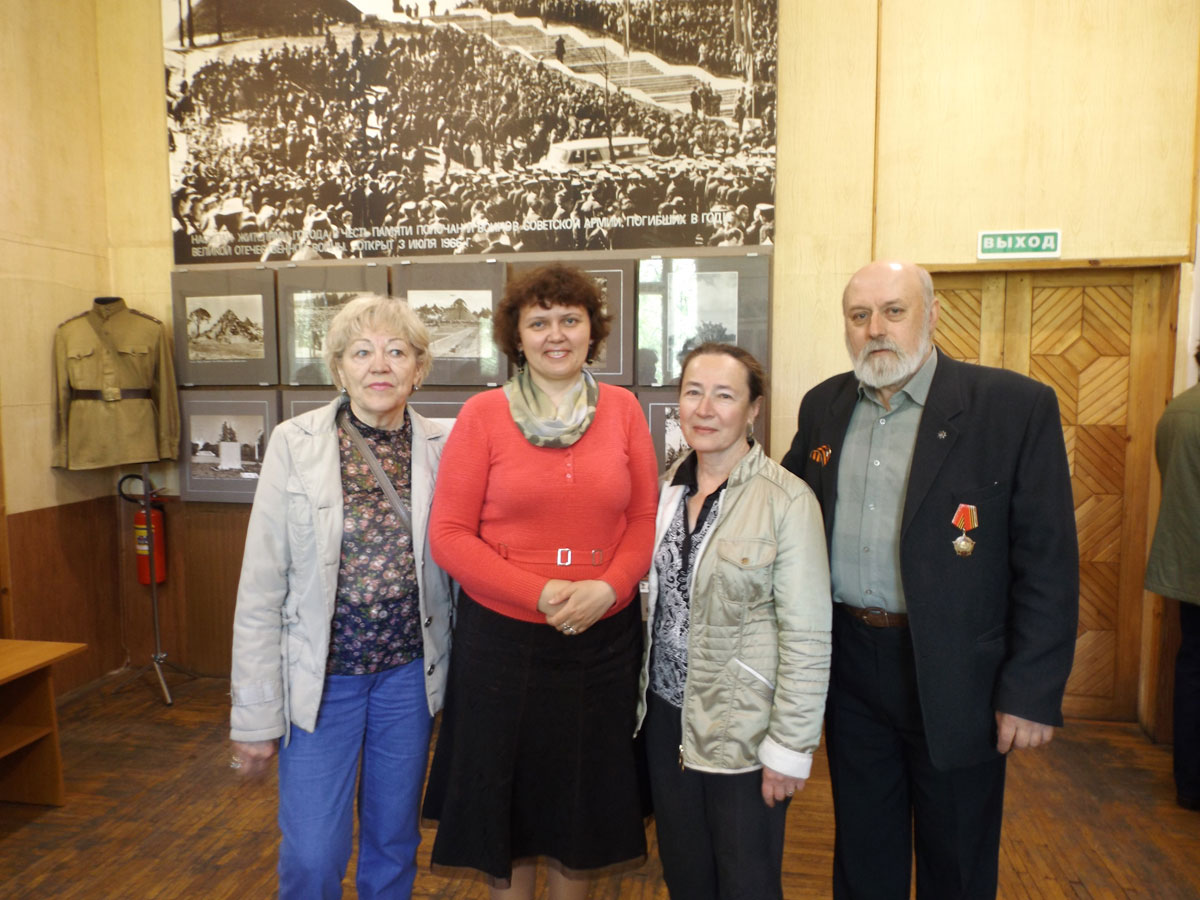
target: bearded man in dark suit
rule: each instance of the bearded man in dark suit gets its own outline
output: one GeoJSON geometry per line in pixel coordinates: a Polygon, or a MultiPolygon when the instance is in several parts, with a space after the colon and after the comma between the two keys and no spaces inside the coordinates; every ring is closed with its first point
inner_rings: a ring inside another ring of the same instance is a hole
{"type": "Polygon", "coordinates": [[[1078,601],[1078,553],[1070,478],[1055,393],[1048,387],[1013,372],[957,362],[933,348],[939,309],[929,274],[911,263],[875,262],[856,272],[844,291],[845,338],[855,370],[821,382],[802,399],[796,436],[782,464],[806,480],[823,503],[835,602],[831,683],[825,717],[836,824],[833,896],[839,900],[898,900],[909,896],[914,851],[918,900],[996,897],[1006,753],[1046,744],[1062,721],[1060,705],[1073,657],[1078,601]]]}

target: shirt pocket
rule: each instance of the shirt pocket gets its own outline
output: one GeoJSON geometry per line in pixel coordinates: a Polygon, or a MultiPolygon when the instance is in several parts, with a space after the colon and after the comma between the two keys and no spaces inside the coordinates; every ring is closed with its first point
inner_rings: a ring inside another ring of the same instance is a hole
{"type": "Polygon", "coordinates": [[[71,386],[79,389],[92,390],[99,388],[100,373],[98,368],[99,362],[95,347],[84,348],[68,348],[66,356],[66,363],[71,386]]]}
{"type": "MultiPolygon", "coordinates": [[[[147,387],[153,370],[154,358],[151,354],[151,348],[145,344],[118,344],[116,348],[119,361],[127,373],[131,370],[147,379],[147,387]]],[[[144,385],[132,385],[137,388],[144,385]]]]}
{"type": "Polygon", "coordinates": [[[777,551],[777,544],[774,540],[758,539],[722,539],[717,541],[718,566],[717,575],[724,589],[723,594],[727,601],[742,606],[756,606],[770,601],[772,597],[772,585],[773,567],[777,551]]]}

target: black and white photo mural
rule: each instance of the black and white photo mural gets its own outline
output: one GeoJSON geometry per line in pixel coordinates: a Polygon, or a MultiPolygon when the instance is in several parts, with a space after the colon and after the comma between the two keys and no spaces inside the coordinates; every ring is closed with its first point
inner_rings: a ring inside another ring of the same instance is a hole
{"type": "Polygon", "coordinates": [[[776,142],[776,0],[301,0],[163,0],[165,70],[176,264],[683,247],[761,245],[773,243],[776,142]]]}

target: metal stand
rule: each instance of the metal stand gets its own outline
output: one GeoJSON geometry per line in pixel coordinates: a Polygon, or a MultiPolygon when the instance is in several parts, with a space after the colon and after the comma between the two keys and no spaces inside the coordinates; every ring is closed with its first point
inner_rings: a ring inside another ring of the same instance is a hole
{"type": "Polygon", "coordinates": [[[156,537],[152,515],[152,503],[154,496],[149,475],[149,464],[143,463],[141,467],[141,478],[143,486],[141,507],[145,515],[148,559],[149,564],[150,598],[153,621],[154,651],[150,662],[140,667],[114,689],[114,693],[123,688],[126,684],[139,678],[150,669],[154,669],[166,706],[173,706],[173,699],[164,677],[163,667],[168,666],[184,674],[190,674],[168,662],[161,645],[155,554],[156,537]]]}

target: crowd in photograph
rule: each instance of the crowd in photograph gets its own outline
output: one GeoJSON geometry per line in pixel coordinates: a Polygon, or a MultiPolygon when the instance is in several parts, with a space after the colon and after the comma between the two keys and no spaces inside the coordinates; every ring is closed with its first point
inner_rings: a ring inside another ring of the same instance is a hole
{"type": "MultiPolygon", "coordinates": [[[[670,63],[696,65],[716,75],[742,77],[747,74],[745,41],[739,42],[733,4],[728,0],[632,0],[629,4],[629,40],[632,48],[651,52],[670,63]]],[[[588,0],[481,0],[479,5],[493,13],[509,12],[524,17],[541,17],[546,23],[567,24],[606,34],[618,40],[624,41],[626,4],[588,0]]],[[[742,6],[744,20],[749,22],[755,82],[774,84],[777,55],[777,8],[775,0],[746,0],[742,6]]]]}
{"type": "Polygon", "coordinates": [[[174,183],[177,262],[201,256],[261,255],[264,259],[404,255],[413,252],[501,252],[508,249],[603,249],[651,245],[768,243],[773,235],[774,116],[737,125],[726,119],[666,109],[582,82],[492,44],[486,37],[444,27],[415,27],[357,32],[349,40],[327,31],[323,43],[278,43],[253,56],[212,58],[168,91],[174,144],[186,146],[174,183]],[[571,139],[603,140],[611,136],[644,137],[649,152],[636,161],[553,168],[544,165],[548,148],[571,139]],[[627,227],[640,219],[653,218],[652,230],[627,227]]]}

